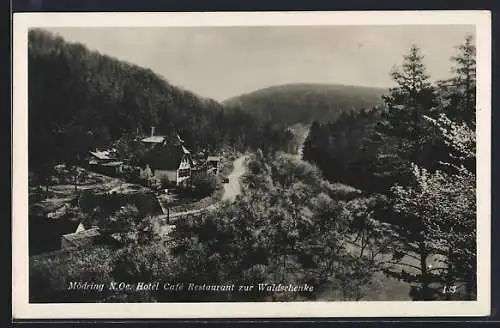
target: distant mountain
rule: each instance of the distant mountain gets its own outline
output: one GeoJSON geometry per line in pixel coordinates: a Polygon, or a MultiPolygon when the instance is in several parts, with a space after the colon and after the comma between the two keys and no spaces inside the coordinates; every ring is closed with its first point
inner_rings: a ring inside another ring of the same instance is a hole
{"type": "Polygon", "coordinates": [[[315,120],[322,122],[335,121],[341,112],[369,108],[381,103],[381,97],[386,89],[368,87],[328,84],[285,84],[262,89],[225,100],[223,104],[229,108],[240,108],[262,119],[278,123],[292,124],[299,123],[308,124],[315,120]]]}

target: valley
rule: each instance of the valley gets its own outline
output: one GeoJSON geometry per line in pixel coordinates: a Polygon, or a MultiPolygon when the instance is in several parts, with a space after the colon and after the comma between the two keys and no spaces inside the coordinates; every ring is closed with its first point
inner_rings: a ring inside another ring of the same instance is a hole
{"type": "MultiPolygon", "coordinates": [[[[441,87],[454,81],[432,81],[422,72],[409,69],[424,66],[419,48],[413,45],[402,66],[392,76],[395,87],[388,89],[325,83],[290,83],[266,87],[218,102],[177,86],[152,70],[99,52],[38,28],[29,32],[29,232],[30,300],[41,303],[80,302],[203,302],[252,301],[259,302],[310,301],[469,300],[475,297],[476,246],[475,241],[475,135],[471,126],[470,89],[441,87]],[[229,283],[306,284],[315,288],[297,293],[221,293],[144,291],[138,294],[121,291],[99,294],[67,293],[66,281],[83,281],[89,277],[101,281],[192,281],[198,284],[229,283]],[[407,89],[413,80],[423,81],[408,93],[407,89]],[[454,286],[452,295],[443,286],[454,286]]],[[[468,52],[458,53],[465,58],[473,46],[465,44],[468,52]]]]}

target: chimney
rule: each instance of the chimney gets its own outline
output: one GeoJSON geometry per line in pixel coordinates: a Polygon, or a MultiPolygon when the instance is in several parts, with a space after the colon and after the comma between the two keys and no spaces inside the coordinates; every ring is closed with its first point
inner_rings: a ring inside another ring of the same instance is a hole
{"type": "Polygon", "coordinates": [[[155,134],[155,126],[152,126],[151,129],[151,136],[154,136],[155,134]]]}

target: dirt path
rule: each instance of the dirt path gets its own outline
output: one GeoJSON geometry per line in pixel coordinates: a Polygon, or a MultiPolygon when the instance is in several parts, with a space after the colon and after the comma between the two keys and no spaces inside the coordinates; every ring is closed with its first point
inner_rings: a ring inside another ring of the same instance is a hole
{"type": "MultiPolygon", "coordinates": [[[[247,157],[248,156],[244,155],[236,159],[233,163],[233,169],[229,176],[228,175],[229,182],[224,185],[224,193],[222,197],[221,201],[233,201],[237,195],[241,194],[241,188],[239,178],[246,172],[246,168],[244,164],[247,157]]],[[[205,208],[195,210],[191,210],[182,212],[175,212],[170,214],[170,219],[174,220],[180,217],[190,215],[195,215],[208,210],[214,210],[217,206],[217,202],[205,208]]],[[[160,203],[165,214],[168,210],[160,203]]],[[[167,214],[160,216],[161,219],[167,219],[167,214]]]]}
{"type": "Polygon", "coordinates": [[[310,129],[310,125],[307,125],[302,123],[298,123],[289,127],[293,132],[295,141],[297,144],[297,148],[294,153],[293,151],[293,156],[301,160],[303,157],[303,151],[304,145],[306,140],[309,135],[310,129]]]}
{"type": "Polygon", "coordinates": [[[309,135],[310,131],[310,127],[308,126],[307,126],[305,131],[304,131],[302,136],[301,137],[300,141],[300,145],[298,149],[298,153],[297,155],[299,159],[301,159],[303,158],[303,154],[304,146],[305,142],[309,135]]]}
{"type": "Polygon", "coordinates": [[[241,193],[241,188],[239,178],[245,173],[246,169],[244,164],[245,162],[246,156],[241,156],[233,162],[233,170],[228,177],[229,181],[228,183],[224,184],[224,193],[222,197],[222,201],[228,200],[230,201],[234,200],[237,195],[241,193]]]}

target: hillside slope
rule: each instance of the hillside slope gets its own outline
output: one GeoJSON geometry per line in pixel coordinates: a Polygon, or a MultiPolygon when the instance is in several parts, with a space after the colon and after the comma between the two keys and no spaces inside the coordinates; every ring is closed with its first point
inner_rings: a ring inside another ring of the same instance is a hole
{"type": "Polygon", "coordinates": [[[239,107],[258,118],[291,125],[299,122],[307,124],[315,120],[322,122],[335,121],[341,112],[368,108],[381,103],[381,97],[385,90],[380,88],[326,84],[286,84],[262,89],[225,100],[223,104],[230,108],[239,107]]]}
{"type": "MultiPolygon", "coordinates": [[[[234,110],[229,112],[217,101],[200,97],[193,93],[175,86],[151,70],[93,51],[81,44],[67,42],[62,38],[41,29],[31,29],[29,33],[28,43],[29,151],[29,167],[37,175],[46,176],[55,163],[65,163],[83,159],[89,150],[108,146],[117,139],[149,133],[151,126],[155,126],[158,134],[180,134],[192,150],[203,149],[218,150],[226,145],[239,149],[266,144],[262,130],[263,124],[244,111],[234,110]]],[[[283,141],[276,138],[277,143],[283,141]]]]}

